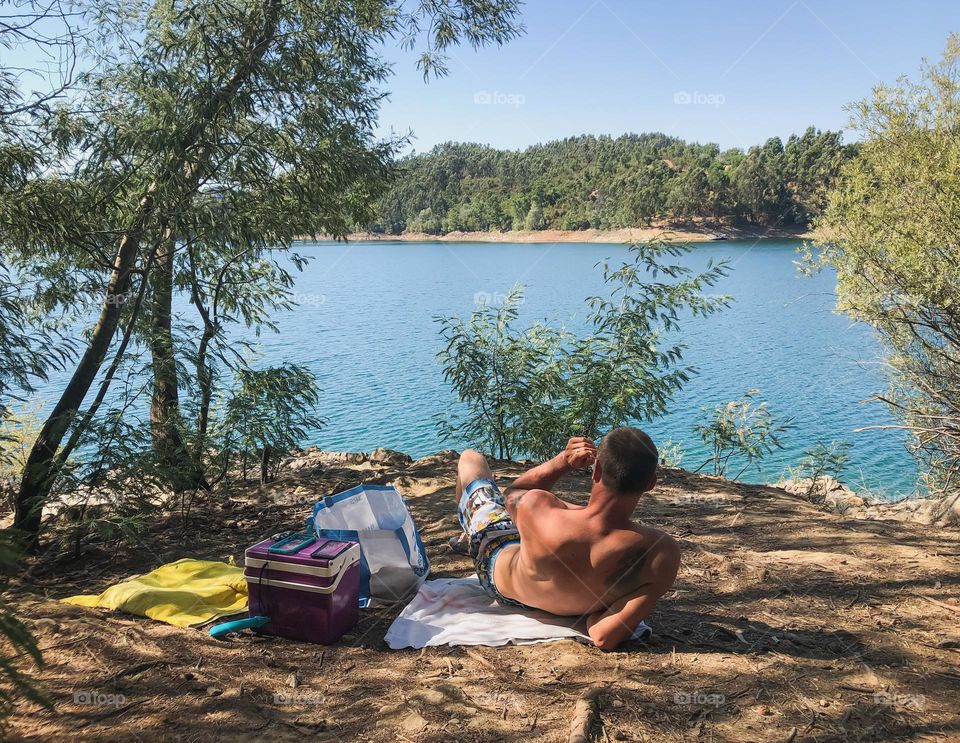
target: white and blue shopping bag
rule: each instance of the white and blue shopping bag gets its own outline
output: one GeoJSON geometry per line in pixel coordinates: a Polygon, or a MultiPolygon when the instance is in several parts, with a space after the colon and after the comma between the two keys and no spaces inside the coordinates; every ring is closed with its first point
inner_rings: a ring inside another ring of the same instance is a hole
{"type": "Polygon", "coordinates": [[[326,497],[314,505],[312,515],[308,520],[308,532],[312,526],[319,538],[359,542],[361,548],[360,571],[360,606],[373,608],[388,606],[404,600],[417,591],[429,572],[429,561],[418,531],[403,499],[394,487],[362,484],[338,494],[326,497]]]}

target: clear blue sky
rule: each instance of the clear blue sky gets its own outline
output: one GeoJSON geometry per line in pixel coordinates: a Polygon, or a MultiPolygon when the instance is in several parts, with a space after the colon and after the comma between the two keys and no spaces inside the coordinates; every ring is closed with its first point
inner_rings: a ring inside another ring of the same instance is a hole
{"type": "Polygon", "coordinates": [[[694,141],[745,147],[775,135],[785,137],[810,125],[835,130],[847,126],[846,103],[868,96],[875,83],[894,81],[901,74],[917,75],[924,59],[939,59],[950,31],[960,32],[960,2],[953,0],[737,0],[728,3],[699,0],[530,0],[522,8],[526,34],[501,48],[455,50],[448,77],[424,84],[411,56],[391,49],[396,75],[387,83],[392,95],[381,116],[382,131],[414,131],[414,148],[420,152],[446,140],[481,142],[512,149],[581,133],[620,135],[625,132],[660,131],[694,141]]]}

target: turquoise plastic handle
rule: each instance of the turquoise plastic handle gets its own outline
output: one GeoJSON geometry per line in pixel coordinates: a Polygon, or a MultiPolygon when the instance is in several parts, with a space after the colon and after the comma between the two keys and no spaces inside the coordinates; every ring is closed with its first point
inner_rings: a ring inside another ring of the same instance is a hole
{"type": "Polygon", "coordinates": [[[294,533],[285,537],[268,548],[268,553],[286,555],[294,554],[304,548],[313,544],[316,540],[316,536],[311,535],[304,533],[294,533]]]}
{"type": "Polygon", "coordinates": [[[258,628],[266,624],[270,618],[265,616],[255,616],[223,623],[211,627],[209,631],[210,635],[215,638],[220,638],[234,632],[238,632],[250,628],[258,628]]]}

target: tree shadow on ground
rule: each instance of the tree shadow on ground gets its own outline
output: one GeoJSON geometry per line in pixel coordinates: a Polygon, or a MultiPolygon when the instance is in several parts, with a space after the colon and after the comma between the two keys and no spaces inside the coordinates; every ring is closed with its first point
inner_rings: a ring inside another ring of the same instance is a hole
{"type": "Polygon", "coordinates": [[[859,638],[845,630],[819,631],[800,630],[774,626],[759,620],[700,612],[678,610],[667,607],[658,612],[654,633],[648,642],[631,643],[631,652],[668,653],[681,649],[688,652],[717,653],[757,656],[773,651],[783,655],[822,660],[860,656],[865,649],[859,638]]]}

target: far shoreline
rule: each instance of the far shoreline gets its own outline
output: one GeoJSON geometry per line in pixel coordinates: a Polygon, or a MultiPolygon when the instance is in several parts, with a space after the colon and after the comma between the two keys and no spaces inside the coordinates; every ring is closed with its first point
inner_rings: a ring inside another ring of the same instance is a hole
{"type": "MultiPolygon", "coordinates": [[[[367,232],[354,232],[346,237],[347,241],[368,242],[382,241],[387,242],[519,243],[536,244],[563,243],[605,243],[620,244],[655,241],[659,240],[678,243],[719,241],[741,239],[792,239],[805,240],[817,238],[821,234],[810,228],[794,229],[754,227],[734,227],[726,225],[717,227],[682,226],[674,227],[664,225],[642,228],[567,230],[513,230],[501,232],[468,232],[456,231],[442,235],[408,232],[397,235],[367,232]]],[[[329,236],[296,238],[305,241],[335,239],[329,236]]]]}

